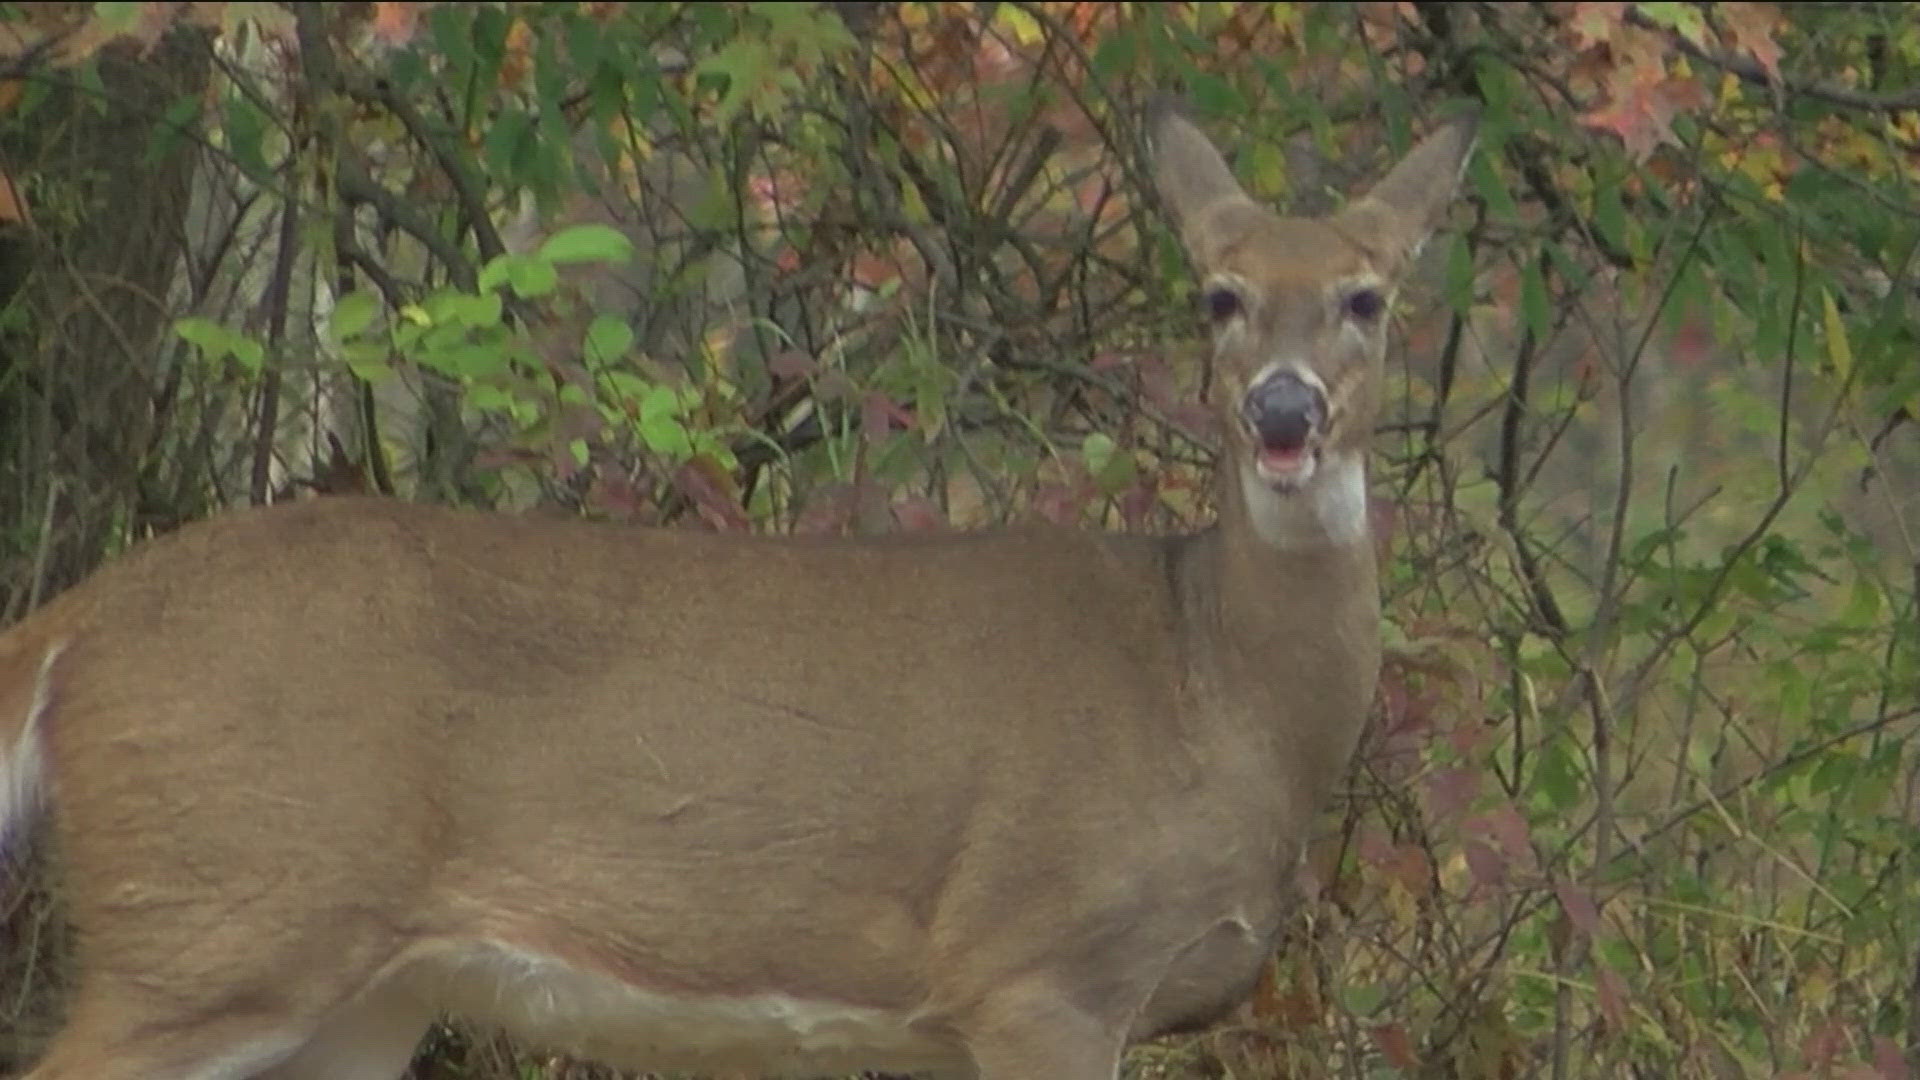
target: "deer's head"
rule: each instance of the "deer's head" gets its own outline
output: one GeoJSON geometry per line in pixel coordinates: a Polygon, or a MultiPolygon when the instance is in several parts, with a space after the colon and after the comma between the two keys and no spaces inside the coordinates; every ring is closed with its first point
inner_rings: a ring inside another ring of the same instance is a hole
{"type": "Polygon", "coordinates": [[[1240,188],[1218,150],[1192,123],[1162,105],[1149,120],[1155,186],[1177,223],[1186,251],[1200,274],[1202,302],[1213,332],[1214,401],[1224,425],[1225,447],[1248,497],[1294,496],[1329,474],[1359,477],[1359,463],[1376,418],[1389,318],[1397,282],[1451,199],[1474,138],[1474,122],[1457,120],[1429,136],[1368,193],[1327,218],[1281,217],[1258,204],[1240,188]]]}

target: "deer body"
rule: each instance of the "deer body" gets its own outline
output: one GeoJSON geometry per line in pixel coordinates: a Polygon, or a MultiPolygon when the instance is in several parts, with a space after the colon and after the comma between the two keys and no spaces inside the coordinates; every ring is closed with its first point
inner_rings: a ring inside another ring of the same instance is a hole
{"type": "Polygon", "coordinates": [[[1138,538],[1046,530],[966,536],[814,541],[697,535],[525,520],[372,500],[332,499],[222,517],[143,546],[0,637],[0,825],[45,805],[80,970],[68,1023],[29,1080],[392,1080],[432,1019],[450,1011],[626,1067],[803,1075],[882,1068],[957,1077],[1113,1080],[1126,1041],[1210,1020],[1241,1000],[1270,952],[1301,839],[1351,755],[1378,672],[1378,605],[1361,459],[1381,350],[1376,327],[1346,324],[1344,283],[1392,273],[1451,187],[1468,142],[1463,130],[1435,136],[1344,223],[1287,222],[1255,211],[1195,128],[1169,116],[1158,121],[1158,178],[1196,260],[1242,293],[1213,307],[1230,424],[1219,524],[1190,538],[1138,538]]]}

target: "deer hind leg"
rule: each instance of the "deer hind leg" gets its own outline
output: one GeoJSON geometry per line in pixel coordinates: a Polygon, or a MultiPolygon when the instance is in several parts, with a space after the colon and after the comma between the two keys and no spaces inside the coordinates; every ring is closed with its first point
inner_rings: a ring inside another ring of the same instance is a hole
{"type": "Polygon", "coordinates": [[[978,1080],[1117,1080],[1127,1027],[1124,1022],[1106,1022],[1072,1006],[1060,996],[1019,993],[1003,996],[986,1004],[963,1029],[962,1035],[976,1066],[978,1080]]]}
{"type": "Polygon", "coordinates": [[[326,1018],[318,1029],[292,1057],[261,1074],[260,1080],[397,1080],[404,1075],[432,1020],[434,1013],[410,994],[384,986],[353,1001],[326,1018]]]}
{"type": "Polygon", "coordinates": [[[68,1021],[36,1068],[22,1080],[396,1080],[403,1076],[433,1017],[429,1009],[411,997],[384,989],[366,995],[316,1022],[233,1012],[214,1015],[198,1023],[178,1020],[130,996],[116,999],[84,987],[68,1021]]]}
{"type": "Polygon", "coordinates": [[[114,994],[95,985],[83,987],[71,1005],[69,1018],[36,1067],[21,1080],[249,1080],[294,1054],[310,1031],[281,1017],[240,1014],[211,1015],[197,1021],[184,1020],[144,994],[114,994]]]}

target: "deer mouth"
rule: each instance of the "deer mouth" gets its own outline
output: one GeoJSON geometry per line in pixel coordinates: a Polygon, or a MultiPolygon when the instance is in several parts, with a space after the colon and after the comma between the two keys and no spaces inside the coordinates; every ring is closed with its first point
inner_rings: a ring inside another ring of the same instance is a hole
{"type": "Polygon", "coordinates": [[[1256,451],[1255,466],[1261,480],[1277,490],[1291,490],[1300,486],[1312,475],[1319,458],[1319,449],[1304,444],[1278,445],[1263,442],[1256,451]]]}
{"type": "Polygon", "coordinates": [[[1326,420],[1326,399],[1322,391],[1291,371],[1274,372],[1249,389],[1242,405],[1241,418],[1247,436],[1254,449],[1254,467],[1260,479],[1277,490],[1291,490],[1306,482],[1315,471],[1326,420]]]}

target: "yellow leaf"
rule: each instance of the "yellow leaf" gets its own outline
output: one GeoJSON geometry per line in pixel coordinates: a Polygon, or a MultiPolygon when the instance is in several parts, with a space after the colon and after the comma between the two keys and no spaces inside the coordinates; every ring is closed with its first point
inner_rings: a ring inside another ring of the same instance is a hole
{"type": "Polygon", "coordinates": [[[1245,154],[1249,161],[1248,169],[1254,192],[1259,197],[1273,199],[1287,192],[1286,162],[1280,150],[1272,143],[1259,141],[1246,148],[1245,154]]]}
{"type": "Polygon", "coordinates": [[[1827,340],[1828,355],[1837,375],[1843,380],[1849,376],[1853,360],[1846,328],[1830,290],[1823,290],[1823,319],[1827,340]]]}
{"type": "Polygon", "coordinates": [[[1036,20],[1024,10],[1012,4],[1003,4],[996,7],[995,22],[1008,32],[1019,45],[1029,46],[1037,43],[1044,39],[1044,31],[1036,20]]]}

